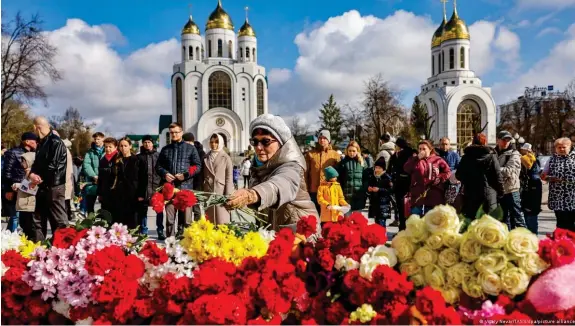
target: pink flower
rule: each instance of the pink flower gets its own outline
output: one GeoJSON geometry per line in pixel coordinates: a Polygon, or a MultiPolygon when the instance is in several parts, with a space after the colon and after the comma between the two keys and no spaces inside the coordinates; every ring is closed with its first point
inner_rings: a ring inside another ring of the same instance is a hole
{"type": "Polygon", "coordinates": [[[497,304],[493,304],[491,301],[487,300],[487,301],[483,302],[482,306],[480,310],[476,310],[474,311],[461,306],[459,307],[459,311],[466,317],[472,320],[489,318],[498,315],[506,315],[505,309],[501,306],[497,304]]]}
{"type": "Polygon", "coordinates": [[[134,241],[130,235],[127,226],[121,224],[115,223],[112,227],[108,232],[110,239],[111,244],[109,245],[115,245],[124,246],[128,243],[130,243],[134,241]]]}
{"type": "Polygon", "coordinates": [[[103,227],[97,226],[93,226],[92,229],[87,232],[88,237],[87,238],[90,242],[95,243],[107,237],[107,230],[103,227]]]}

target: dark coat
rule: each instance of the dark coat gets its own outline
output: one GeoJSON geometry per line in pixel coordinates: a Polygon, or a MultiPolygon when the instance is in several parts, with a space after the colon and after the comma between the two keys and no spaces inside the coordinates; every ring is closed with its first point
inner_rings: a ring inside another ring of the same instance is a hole
{"type": "Polygon", "coordinates": [[[456,178],[462,183],[463,189],[463,206],[462,211],[465,216],[472,219],[474,218],[481,205],[483,205],[483,210],[489,212],[497,207],[498,199],[504,194],[503,185],[503,180],[500,171],[499,161],[496,152],[487,146],[472,145],[464,149],[464,154],[459,164],[459,168],[456,172],[456,178]]]}
{"type": "Polygon", "coordinates": [[[411,157],[404,166],[405,172],[411,175],[411,183],[410,187],[411,199],[411,205],[414,207],[419,206],[434,207],[438,205],[445,204],[445,183],[450,177],[451,171],[445,160],[436,155],[432,155],[424,159],[420,159],[417,157],[411,157]],[[436,175],[432,168],[437,168],[440,172],[436,175]],[[435,184],[437,179],[439,179],[439,183],[435,184]]]}
{"type": "Polygon", "coordinates": [[[139,154],[137,155],[139,167],[138,197],[144,198],[147,201],[149,201],[151,197],[156,191],[156,189],[160,186],[161,180],[160,176],[156,173],[156,169],[157,163],[159,157],[159,153],[155,149],[148,151],[142,148],[139,154]]]}
{"type": "Polygon", "coordinates": [[[520,176],[521,184],[521,206],[525,214],[532,216],[538,215],[541,211],[542,197],[542,182],[540,176],[542,170],[539,161],[536,159],[531,168],[529,169],[522,165],[520,176]]]}
{"type": "Polygon", "coordinates": [[[391,217],[391,196],[393,196],[393,184],[391,175],[387,173],[382,174],[380,177],[375,176],[373,168],[365,170],[364,177],[364,190],[367,192],[368,187],[375,187],[379,188],[379,192],[368,192],[370,203],[368,217],[380,220],[383,219],[387,219],[391,217]]]}
{"type": "Polygon", "coordinates": [[[117,152],[109,161],[104,155],[101,159],[99,163],[98,173],[97,194],[100,198],[101,208],[112,213],[113,207],[113,200],[112,188],[116,175],[115,163],[119,154],[117,152]]]}
{"type": "Polygon", "coordinates": [[[417,153],[415,150],[410,147],[405,148],[400,151],[396,152],[391,156],[388,169],[388,173],[390,173],[393,179],[394,183],[395,191],[400,194],[405,194],[409,192],[410,184],[410,175],[404,171],[404,167],[407,162],[413,155],[417,153]]]}
{"type": "Polygon", "coordinates": [[[156,172],[162,179],[162,183],[164,183],[166,174],[170,173],[170,174],[174,175],[182,173],[184,176],[184,181],[174,180],[174,186],[181,189],[193,190],[193,182],[194,176],[198,175],[201,171],[201,162],[197,150],[194,146],[183,141],[179,142],[175,142],[163,147],[159,156],[156,168],[156,172]],[[190,166],[196,166],[196,170],[192,176],[189,172],[190,166]]]}
{"type": "Polygon", "coordinates": [[[24,146],[18,146],[6,151],[3,156],[4,160],[4,165],[2,169],[2,190],[8,192],[12,192],[12,186],[14,183],[18,183],[22,181],[25,175],[25,171],[21,164],[21,155],[29,151],[24,146]]]}
{"type": "Polygon", "coordinates": [[[352,211],[364,209],[365,207],[366,196],[363,190],[363,176],[365,168],[365,163],[361,164],[356,157],[355,159],[346,156],[336,167],[339,174],[338,180],[341,185],[345,199],[350,205],[352,211]]]}
{"type": "Polygon", "coordinates": [[[113,188],[111,190],[113,202],[113,208],[112,213],[114,222],[121,223],[128,226],[129,229],[134,229],[137,225],[137,220],[136,216],[138,200],[138,188],[139,166],[139,160],[137,156],[133,155],[129,157],[117,157],[115,162],[113,175],[115,176],[113,188]]]}
{"type": "Polygon", "coordinates": [[[59,137],[51,133],[40,141],[37,148],[35,160],[30,172],[36,174],[44,181],[38,186],[41,188],[48,188],[66,184],[67,156],[67,149],[60,137],[59,137]]]}

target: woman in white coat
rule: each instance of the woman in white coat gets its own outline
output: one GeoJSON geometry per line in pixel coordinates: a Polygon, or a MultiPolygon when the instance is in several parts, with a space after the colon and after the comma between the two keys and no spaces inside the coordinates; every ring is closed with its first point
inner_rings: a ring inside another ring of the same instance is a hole
{"type": "Polygon", "coordinates": [[[241,170],[241,174],[243,178],[244,182],[244,184],[243,188],[248,188],[249,186],[250,177],[251,161],[249,157],[247,158],[245,158],[242,164],[241,170]]]}
{"type": "MultiPolygon", "coordinates": [[[[204,169],[203,167],[204,178],[203,189],[207,192],[212,192],[221,195],[229,195],[234,191],[233,176],[233,166],[232,161],[229,155],[224,152],[224,142],[223,137],[217,134],[213,134],[210,138],[210,151],[204,159],[204,169]]],[[[208,208],[206,213],[209,220],[216,224],[223,224],[230,223],[230,214],[225,207],[219,207],[213,206],[208,208]]]]}

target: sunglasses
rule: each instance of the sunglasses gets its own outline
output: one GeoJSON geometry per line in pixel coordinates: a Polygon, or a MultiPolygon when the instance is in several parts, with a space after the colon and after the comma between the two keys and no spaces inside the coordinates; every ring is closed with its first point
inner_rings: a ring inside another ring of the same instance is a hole
{"type": "Polygon", "coordinates": [[[269,138],[264,138],[260,140],[255,138],[251,138],[253,139],[250,139],[250,144],[255,147],[259,145],[257,144],[261,144],[263,147],[267,147],[270,145],[275,142],[277,142],[277,140],[269,138]]]}

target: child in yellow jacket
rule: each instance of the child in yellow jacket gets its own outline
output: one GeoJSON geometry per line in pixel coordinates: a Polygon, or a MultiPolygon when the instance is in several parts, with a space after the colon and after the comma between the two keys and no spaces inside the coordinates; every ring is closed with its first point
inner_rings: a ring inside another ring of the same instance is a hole
{"type": "Polygon", "coordinates": [[[333,167],[328,167],[324,169],[324,174],[327,180],[320,184],[317,194],[317,200],[321,207],[321,222],[334,222],[338,220],[340,216],[343,216],[344,212],[349,210],[349,205],[345,200],[341,186],[337,181],[338,173],[333,167]]]}

